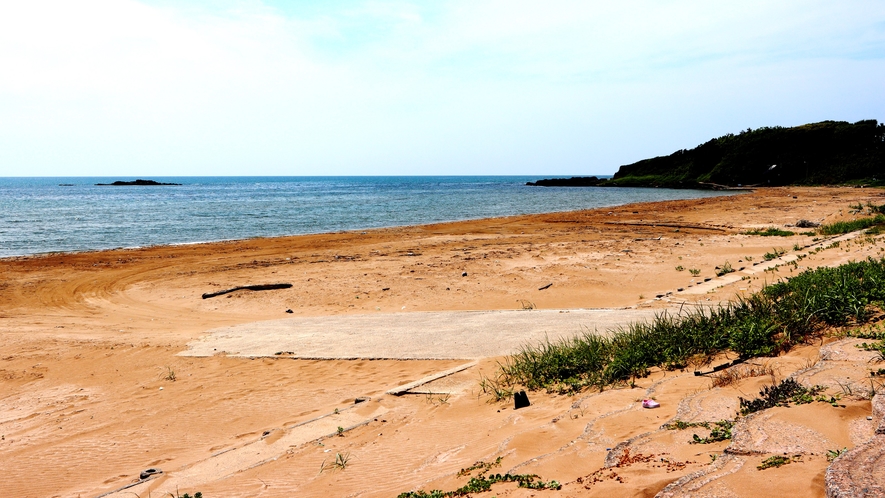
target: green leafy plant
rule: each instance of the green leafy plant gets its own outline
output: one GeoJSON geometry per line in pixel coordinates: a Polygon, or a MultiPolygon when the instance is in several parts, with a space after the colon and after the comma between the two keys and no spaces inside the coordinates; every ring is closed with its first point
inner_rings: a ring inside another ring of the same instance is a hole
{"type": "Polygon", "coordinates": [[[774,467],[776,468],[784,465],[789,464],[793,461],[792,459],[787,457],[776,455],[763,460],[761,464],[756,468],[759,470],[763,470],[774,467]]]}
{"type": "Polygon", "coordinates": [[[477,470],[481,471],[474,477],[470,477],[469,481],[464,486],[452,491],[433,490],[428,492],[422,490],[400,493],[396,498],[444,498],[468,496],[472,494],[490,491],[494,484],[505,482],[515,482],[521,488],[540,490],[557,490],[561,488],[561,484],[555,480],[545,482],[536,475],[532,474],[499,474],[486,475],[492,468],[500,466],[502,457],[498,457],[495,462],[489,463],[478,461],[473,466],[460,470],[457,477],[467,477],[477,470]]]}
{"type": "Polygon", "coordinates": [[[480,470],[481,474],[489,472],[492,468],[499,467],[504,457],[498,456],[494,462],[490,462],[478,461],[472,465],[466,468],[462,468],[457,475],[459,477],[469,476],[473,471],[480,470]]]}
{"type": "Polygon", "coordinates": [[[755,229],[743,233],[746,235],[769,236],[774,236],[787,237],[795,235],[795,232],[783,230],[779,228],[775,227],[770,227],[764,230],[755,229]]]}
{"type": "Polygon", "coordinates": [[[881,205],[875,205],[868,201],[867,205],[868,211],[872,214],[885,214],[885,204],[881,205]]]}
{"type": "Polygon", "coordinates": [[[863,339],[885,340],[885,328],[880,324],[870,326],[864,329],[849,330],[846,334],[847,337],[851,337],[863,339]]]}
{"type": "Polygon", "coordinates": [[[691,444],[708,444],[732,439],[732,434],[733,422],[725,420],[713,423],[712,426],[708,423],[705,427],[710,430],[710,434],[706,437],[702,438],[695,434],[693,436],[691,444]]]}
{"type": "Polygon", "coordinates": [[[720,267],[719,267],[716,273],[717,276],[722,276],[735,271],[732,267],[730,263],[727,261],[720,267]]]}
{"type": "Polygon", "coordinates": [[[864,342],[855,346],[866,351],[876,352],[877,354],[876,361],[885,361],[885,341],[879,341],[871,343],[864,342]]]}
{"type": "Polygon", "coordinates": [[[769,261],[780,257],[787,252],[783,249],[774,248],[771,252],[766,252],[763,256],[763,258],[767,261],[769,261]]]}
{"type": "Polygon", "coordinates": [[[685,270],[685,268],[681,265],[675,267],[676,271],[678,271],[680,272],[685,270]]]}
{"type": "Polygon", "coordinates": [[[779,385],[767,386],[761,389],[759,398],[748,400],[739,396],[740,414],[745,416],[758,411],[778,406],[788,406],[792,404],[806,404],[815,401],[821,401],[833,404],[838,400],[834,397],[828,398],[819,395],[825,390],[825,386],[816,386],[808,388],[800,384],[793,378],[786,378],[779,385]]]}
{"type": "Polygon", "coordinates": [[[700,427],[710,430],[709,436],[701,438],[698,434],[693,434],[692,440],[689,444],[708,444],[732,439],[732,430],[734,423],[725,419],[717,422],[685,422],[677,420],[672,423],[665,425],[664,428],[670,430],[683,430],[695,427],[700,427]]]}
{"type": "Polygon", "coordinates": [[[844,449],[838,450],[827,450],[826,454],[828,462],[832,462],[840,456],[844,454],[848,451],[847,447],[842,448],[844,449]]]}
{"type": "Polygon", "coordinates": [[[700,269],[689,269],[690,274],[694,277],[698,277],[700,275],[701,271],[700,269]]]}

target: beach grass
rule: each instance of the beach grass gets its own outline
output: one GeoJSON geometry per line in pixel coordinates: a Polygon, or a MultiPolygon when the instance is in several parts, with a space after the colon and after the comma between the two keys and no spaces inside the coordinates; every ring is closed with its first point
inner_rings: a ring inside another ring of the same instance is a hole
{"type": "MultiPolygon", "coordinates": [[[[860,218],[855,220],[835,222],[831,224],[823,225],[818,229],[820,234],[825,235],[838,235],[885,225],[885,215],[878,213],[875,217],[867,218],[860,218]]],[[[877,213],[885,206],[874,206],[877,213]]]]}
{"type": "Polygon", "coordinates": [[[670,370],[706,363],[715,355],[730,351],[745,359],[778,354],[818,336],[830,327],[867,323],[877,312],[885,311],[885,259],[846,263],[837,267],[811,270],[767,286],[760,291],[728,304],[712,308],[697,308],[678,315],[662,313],[650,321],[633,323],[604,335],[586,332],[578,337],[524,345],[520,351],[500,362],[498,379],[505,386],[521,385],[530,390],[545,389],[552,392],[567,393],[591,388],[600,389],[624,383],[632,384],[655,367],[670,370]]]}
{"type": "Polygon", "coordinates": [[[775,227],[770,227],[764,230],[759,230],[757,229],[744,232],[745,235],[770,236],[776,236],[787,237],[795,235],[795,232],[791,231],[783,230],[779,228],[775,227]]]}

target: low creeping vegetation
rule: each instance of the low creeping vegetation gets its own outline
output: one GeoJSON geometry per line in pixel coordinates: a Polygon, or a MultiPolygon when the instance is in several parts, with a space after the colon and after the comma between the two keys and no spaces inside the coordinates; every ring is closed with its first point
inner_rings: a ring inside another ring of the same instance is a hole
{"type": "Polygon", "coordinates": [[[767,458],[756,468],[759,470],[763,470],[774,467],[776,468],[784,465],[789,464],[793,461],[797,460],[796,456],[792,458],[778,455],[767,458]]]}
{"type": "Polygon", "coordinates": [[[697,434],[693,434],[691,444],[708,444],[732,439],[732,429],[734,425],[734,421],[724,420],[716,422],[685,422],[677,420],[672,423],[665,425],[664,428],[670,430],[683,430],[696,427],[701,427],[709,430],[710,434],[706,437],[701,437],[697,434]]]}
{"type": "Polygon", "coordinates": [[[872,326],[865,330],[860,329],[853,331],[849,331],[845,336],[866,339],[871,339],[876,341],[871,343],[863,342],[855,347],[868,351],[876,352],[878,355],[876,361],[885,361],[885,329],[880,325],[872,326]]]}
{"type": "Polygon", "coordinates": [[[783,249],[775,248],[771,252],[767,252],[763,255],[764,261],[769,261],[780,257],[787,252],[783,249]]]}
{"type": "Polygon", "coordinates": [[[581,336],[526,346],[500,364],[493,381],[485,378],[484,391],[505,395],[519,385],[531,390],[545,389],[551,392],[568,393],[590,388],[600,389],[626,383],[633,385],[636,379],[646,376],[653,367],[673,370],[706,363],[715,355],[731,350],[743,358],[775,355],[820,335],[826,328],[866,323],[885,307],[885,259],[871,260],[848,263],[838,267],[809,270],[765,288],[736,302],[713,309],[698,309],[676,316],[662,313],[649,322],[634,323],[603,336],[587,332],[581,336]]]}
{"type": "Polygon", "coordinates": [[[859,329],[850,331],[846,333],[846,337],[852,337],[864,339],[885,340],[885,328],[880,324],[870,326],[865,329],[859,329]]]}
{"type": "Polygon", "coordinates": [[[775,227],[770,227],[764,230],[759,230],[757,229],[744,232],[745,235],[770,236],[789,237],[795,235],[795,232],[785,230],[775,227]]]}
{"type": "Polygon", "coordinates": [[[823,386],[805,387],[792,378],[787,378],[777,385],[764,387],[760,392],[760,397],[750,400],[739,397],[740,415],[745,416],[758,411],[779,406],[784,407],[793,404],[807,404],[815,401],[828,403],[834,406],[838,406],[838,396],[828,396],[821,395],[827,389],[823,386]]]}
{"type": "Polygon", "coordinates": [[[466,485],[453,491],[434,490],[427,492],[422,490],[400,493],[397,498],[443,498],[467,496],[476,493],[490,491],[494,484],[502,482],[516,482],[520,488],[542,490],[546,489],[557,490],[561,488],[560,483],[554,480],[544,482],[535,474],[499,474],[485,475],[494,467],[499,467],[503,457],[499,457],[493,462],[489,463],[480,461],[458,473],[458,477],[466,477],[476,470],[480,471],[475,477],[471,477],[466,485]]]}
{"type": "Polygon", "coordinates": [[[885,361],[885,341],[877,341],[879,342],[867,343],[865,342],[857,345],[857,347],[866,351],[876,352],[877,356],[876,361],[885,361]]]}
{"type": "Polygon", "coordinates": [[[848,447],[844,447],[840,450],[827,450],[826,454],[828,462],[832,462],[839,457],[844,454],[848,452],[848,447]]]}

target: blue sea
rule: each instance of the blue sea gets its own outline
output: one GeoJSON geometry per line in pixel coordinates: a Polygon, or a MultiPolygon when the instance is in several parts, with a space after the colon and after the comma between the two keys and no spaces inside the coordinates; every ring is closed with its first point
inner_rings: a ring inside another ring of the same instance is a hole
{"type": "Polygon", "coordinates": [[[524,183],[551,176],[430,176],[372,177],[147,177],[158,182],[181,183],[181,186],[95,186],[119,180],[134,180],[134,177],[74,177],[0,178],[0,257],[237,239],[340,231],[604,207],[628,203],[718,196],[726,193],[706,191],[630,188],[571,188],[527,187],[524,183]]]}

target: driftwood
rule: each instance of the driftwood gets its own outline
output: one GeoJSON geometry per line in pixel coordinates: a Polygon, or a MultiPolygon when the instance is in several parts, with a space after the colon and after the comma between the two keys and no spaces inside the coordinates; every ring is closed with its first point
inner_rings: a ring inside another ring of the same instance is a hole
{"type": "Polygon", "coordinates": [[[695,376],[701,376],[708,375],[712,373],[718,372],[725,369],[745,362],[748,358],[739,358],[733,361],[723,364],[716,366],[711,370],[706,372],[696,371],[694,373],[695,376]]]}
{"type": "Polygon", "coordinates": [[[240,290],[246,290],[259,291],[266,290],[285,289],[293,287],[293,285],[289,283],[280,283],[278,284],[265,284],[241,286],[236,287],[216,292],[202,294],[202,298],[206,299],[233,292],[240,290]]]}
{"type": "Polygon", "coordinates": [[[546,285],[539,288],[538,290],[544,290],[551,287],[553,284],[554,283],[550,283],[546,285]]]}

